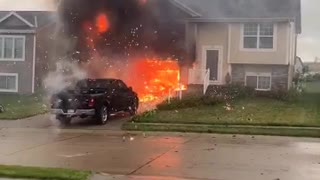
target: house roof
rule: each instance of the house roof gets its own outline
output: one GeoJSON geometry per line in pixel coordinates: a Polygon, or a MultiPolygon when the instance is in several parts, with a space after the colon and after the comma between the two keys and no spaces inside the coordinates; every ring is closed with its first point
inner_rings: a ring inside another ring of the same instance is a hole
{"type": "Polygon", "coordinates": [[[190,15],[192,20],[198,21],[223,20],[229,20],[233,19],[234,21],[238,20],[251,19],[257,19],[291,20],[295,20],[296,24],[297,32],[301,34],[301,4],[300,0],[171,0],[175,5],[186,12],[190,15]]]}
{"type": "Polygon", "coordinates": [[[53,22],[52,20],[54,19],[57,14],[55,12],[45,11],[4,11],[0,11],[0,20],[6,20],[4,19],[11,17],[13,14],[13,16],[17,16],[28,25],[34,27],[38,27],[40,28],[44,26],[53,22]]]}

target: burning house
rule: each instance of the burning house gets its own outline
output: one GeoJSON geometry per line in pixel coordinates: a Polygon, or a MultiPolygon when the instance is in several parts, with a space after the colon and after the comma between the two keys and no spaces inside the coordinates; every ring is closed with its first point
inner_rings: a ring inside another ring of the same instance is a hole
{"type": "Polygon", "coordinates": [[[300,0],[239,0],[113,0],[63,0],[59,3],[57,13],[59,17],[48,41],[35,53],[44,54],[37,58],[38,62],[36,68],[35,78],[40,80],[44,77],[42,69],[50,71],[57,60],[62,60],[77,64],[90,78],[120,78],[135,89],[143,101],[150,101],[166,96],[170,93],[182,89],[186,89],[186,85],[195,85],[205,92],[209,85],[223,85],[231,82],[253,87],[257,90],[269,91],[275,89],[287,89],[291,87],[293,75],[297,36],[301,31],[300,0]]]}

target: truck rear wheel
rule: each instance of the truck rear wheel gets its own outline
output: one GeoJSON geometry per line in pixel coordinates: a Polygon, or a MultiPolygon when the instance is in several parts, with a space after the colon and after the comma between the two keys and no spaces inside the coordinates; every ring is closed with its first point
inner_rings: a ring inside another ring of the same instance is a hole
{"type": "Polygon", "coordinates": [[[107,107],[106,106],[102,106],[100,110],[99,111],[98,113],[97,111],[96,119],[98,124],[100,125],[104,125],[108,122],[110,114],[109,115],[109,111],[107,107]]]}

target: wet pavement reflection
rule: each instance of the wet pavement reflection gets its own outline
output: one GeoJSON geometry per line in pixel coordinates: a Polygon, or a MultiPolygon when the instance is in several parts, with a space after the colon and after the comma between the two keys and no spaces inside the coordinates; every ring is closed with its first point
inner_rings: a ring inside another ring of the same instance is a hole
{"type": "Polygon", "coordinates": [[[129,134],[122,131],[62,129],[58,131],[50,129],[12,128],[5,128],[0,131],[0,164],[70,168],[95,171],[107,174],[120,175],[116,178],[141,178],[145,176],[157,178],[162,177],[178,177],[188,179],[239,179],[243,180],[270,179],[282,179],[299,180],[303,179],[314,180],[320,179],[320,139],[278,137],[252,136],[242,136],[202,134],[156,133],[133,133],[129,134]]]}

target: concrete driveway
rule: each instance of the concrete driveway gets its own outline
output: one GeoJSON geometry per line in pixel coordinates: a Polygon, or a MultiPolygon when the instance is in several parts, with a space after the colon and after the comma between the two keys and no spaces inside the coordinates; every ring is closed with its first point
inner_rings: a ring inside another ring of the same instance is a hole
{"type": "MultiPolygon", "coordinates": [[[[58,121],[54,118],[56,117],[49,114],[44,114],[46,115],[41,115],[33,117],[20,120],[0,120],[0,128],[43,128],[48,129],[61,128],[58,121]]],[[[121,130],[121,128],[122,124],[130,119],[127,114],[120,113],[120,114],[115,115],[109,120],[108,124],[103,126],[97,125],[96,125],[89,119],[76,119],[72,120],[72,124],[67,127],[63,127],[66,129],[90,129],[111,130],[121,130]]]]}
{"type": "Polygon", "coordinates": [[[199,134],[159,133],[145,134],[141,133],[129,134],[120,131],[104,130],[96,130],[64,129],[2,128],[0,132],[0,164],[36,166],[72,168],[82,170],[90,170],[105,173],[99,179],[175,179],[182,178],[186,179],[239,180],[299,180],[303,179],[310,180],[320,180],[320,139],[257,136],[243,136],[199,134]]]}

